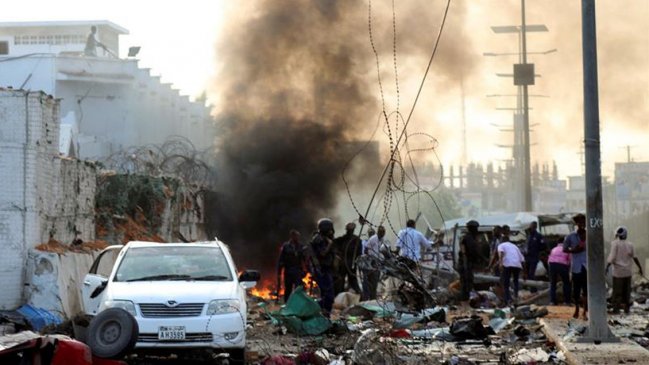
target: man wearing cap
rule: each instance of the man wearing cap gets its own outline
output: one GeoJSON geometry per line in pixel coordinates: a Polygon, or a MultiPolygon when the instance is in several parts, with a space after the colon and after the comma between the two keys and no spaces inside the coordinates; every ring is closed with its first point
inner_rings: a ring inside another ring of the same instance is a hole
{"type": "Polygon", "coordinates": [[[635,257],[633,244],[627,240],[627,231],[626,227],[621,226],[616,229],[615,235],[616,239],[611,242],[611,250],[607,260],[606,273],[612,265],[613,267],[613,287],[612,302],[613,306],[612,313],[615,314],[619,313],[619,307],[622,306],[626,314],[630,312],[630,307],[631,282],[632,276],[632,264],[634,261],[639,270],[640,275],[643,275],[643,270],[637,257],[635,257]]]}
{"type": "Polygon", "coordinates": [[[471,290],[473,290],[473,271],[479,258],[478,247],[478,232],[479,224],[476,220],[471,220],[466,223],[467,231],[460,243],[460,253],[458,262],[461,286],[461,297],[460,299],[464,301],[469,300],[471,290]]]}
{"type": "Polygon", "coordinates": [[[573,217],[573,222],[577,225],[577,229],[565,237],[563,245],[563,251],[571,254],[571,265],[573,297],[575,304],[575,310],[573,317],[578,319],[580,304],[582,304],[584,309],[583,314],[584,319],[587,319],[588,304],[587,299],[587,265],[586,242],[585,215],[578,214],[573,217]]]}

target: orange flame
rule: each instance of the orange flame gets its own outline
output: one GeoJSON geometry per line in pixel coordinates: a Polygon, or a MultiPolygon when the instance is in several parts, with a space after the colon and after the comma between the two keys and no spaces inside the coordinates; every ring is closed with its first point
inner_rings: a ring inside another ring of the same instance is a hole
{"type": "Polygon", "coordinates": [[[315,281],[312,277],[311,273],[308,272],[304,278],[302,278],[302,281],[305,289],[312,288],[316,288],[317,286],[317,285],[315,281]]]}

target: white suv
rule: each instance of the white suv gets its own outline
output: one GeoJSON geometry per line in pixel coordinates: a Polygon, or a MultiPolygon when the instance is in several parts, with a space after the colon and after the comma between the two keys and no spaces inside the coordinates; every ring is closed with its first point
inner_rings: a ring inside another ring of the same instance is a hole
{"type": "Polygon", "coordinates": [[[85,314],[94,315],[108,308],[122,308],[135,317],[139,327],[139,334],[135,349],[158,348],[207,348],[229,351],[231,357],[243,360],[246,334],[246,290],[254,286],[259,279],[259,272],[245,271],[238,279],[236,268],[226,245],[217,241],[198,243],[170,243],[130,242],[124,246],[112,246],[106,249],[97,257],[83,283],[82,296],[85,314]]]}

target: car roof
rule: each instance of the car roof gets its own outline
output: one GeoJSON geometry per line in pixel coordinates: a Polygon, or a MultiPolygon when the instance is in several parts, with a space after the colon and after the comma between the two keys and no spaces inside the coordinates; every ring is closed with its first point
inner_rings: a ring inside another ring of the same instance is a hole
{"type": "Polygon", "coordinates": [[[173,247],[216,247],[220,248],[225,251],[229,251],[226,245],[219,241],[206,241],[186,243],[182,242],[164,243],[155,242],[139,241],[131,241],[126,244],[126,248],[158,247],[166,246],[173,247]]]}

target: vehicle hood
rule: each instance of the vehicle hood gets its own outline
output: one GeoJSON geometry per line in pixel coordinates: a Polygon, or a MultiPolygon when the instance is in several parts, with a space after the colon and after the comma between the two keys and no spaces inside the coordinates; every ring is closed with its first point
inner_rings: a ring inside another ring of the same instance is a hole
{"type": "Polygon", "coordinates": [[[108,286],[107,299],[117,299],[130,300],[136,303],[159,303],[174,300],[180,303],[206,303],[215,299],[236,299],[240,298],[239,284],[235,281],[221,281],[217,282],[197,281],[138,281],[136,282],[111,282],[108,286]]]}

